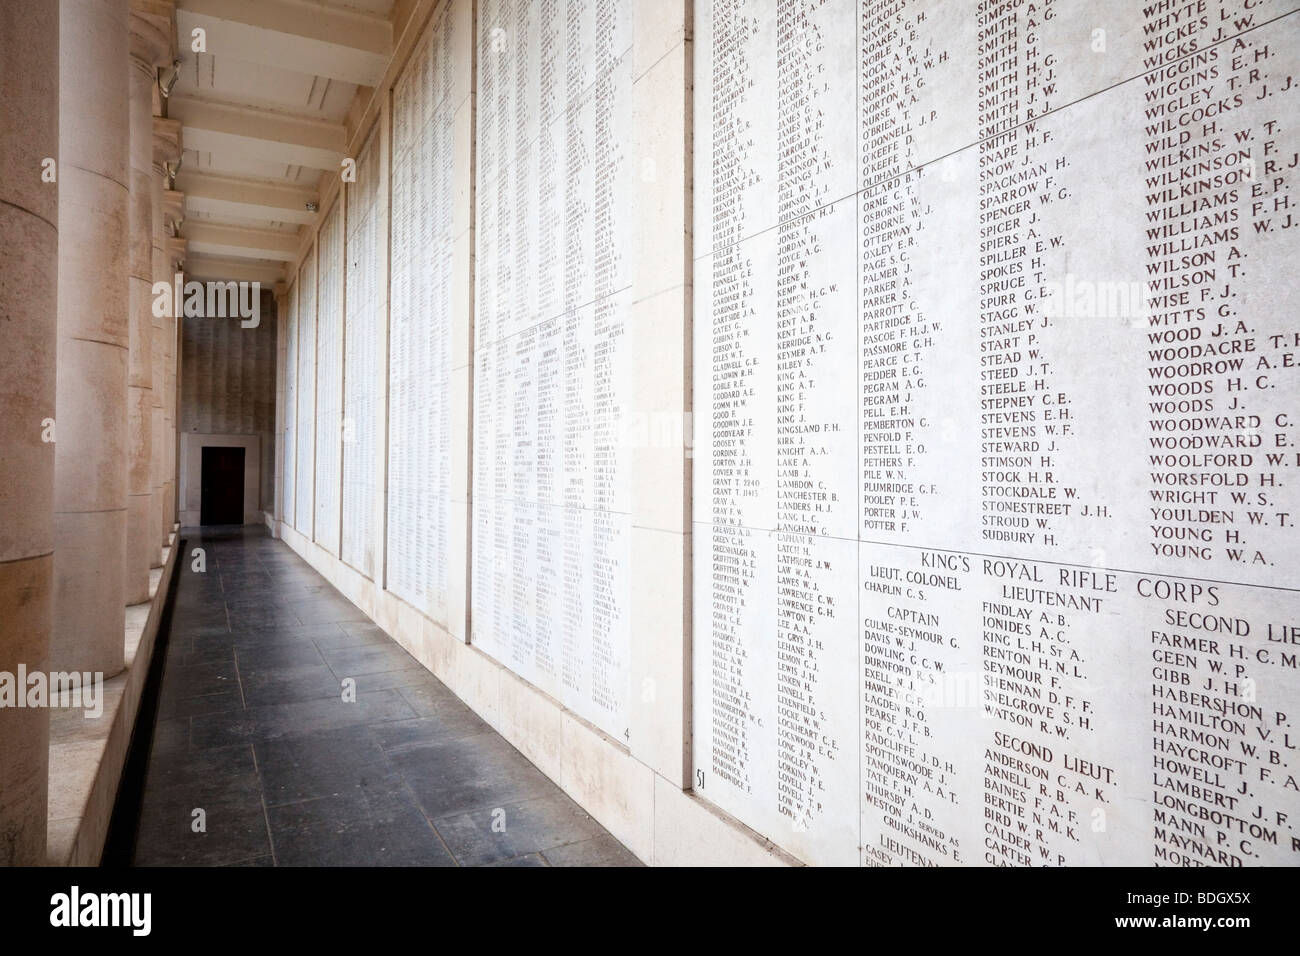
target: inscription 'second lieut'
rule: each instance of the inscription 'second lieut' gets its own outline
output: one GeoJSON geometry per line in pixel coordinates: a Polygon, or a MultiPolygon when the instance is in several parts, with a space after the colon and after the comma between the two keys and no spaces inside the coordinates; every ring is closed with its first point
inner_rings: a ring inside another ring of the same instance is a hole
{"type": "Polygon", "coordinates": [[[1196,2],[776,2],[713,0],[696,5],[695,148],[695,789],[809,862],[873,865],[1253,865],[1297,862],[1296,704],[1300,696],[1300,547],[1296,539],[1300,328],[1293,311],[1300,16],[1296,3],[1196,2]]]}

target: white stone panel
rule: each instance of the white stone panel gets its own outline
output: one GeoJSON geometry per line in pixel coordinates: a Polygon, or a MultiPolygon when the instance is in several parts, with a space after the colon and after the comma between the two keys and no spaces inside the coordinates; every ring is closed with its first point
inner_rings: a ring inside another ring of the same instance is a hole
{"type": "Polygon", "coordinates": [[[1059,3],[1049,18],[1030,5],[959,2],[779,3],[703,0],[696,4],[695,158],[694,779],[697,793],[809,863],[877,865],[1279,865],[1296,861],[1287,821],[1300,814],[1300,790],[1286,765],[1296,693],[1297,541],[1291,520],[1300,383],[1289,370],[1297,338],[1287,304],[1297,250],[1291,204],[1300,19],[1292,2],[1261,15],[1232,0],[1201,6],[1059,3]]]}
{"type": "Polygon", "coordinates": [[[339,196],[322,222],[317,245],[318,266],[316,352],[315,478],[315,513],[314,540],[333,555],[338,556],[340,539],[343,423],[344,283],[344,216],[343,199],[339,196]]]}
{"type": "Polygon", "coordinates": [[[389,381],[388,516],[388,589],[442,625],[448,624],[449,577],[451,566],[452,431],[451,354],[453,290],[453,251],[454,125],[456,104],[451,100],[453,23],[449,5],[442,5],[397,82],[393,95],[391,336],[389,381]]]}
{"type": "Polygon", "coordinates": [[[297,368],[298,376],[297,406],[298,410],[297,449],[296,506],[295,529],[311,541],[314,515],[316,409],[316,334],[317,330],[316,253],[314,247],[305,257],[299,271],[296,285],[298,308],[299,347],[297,368]]]}
{"type": "Polygon", "coordinates": [[[634,180],[631,155],[632,3],[603,0],[533,3],[497,0],[479,7],[474,429],[472,641],[510,669],[621,741],[626,739],[628,632],[629,464],[621,433],[630,383],[625,331],[629,300],[634,180]]]}
{"type": "Polygon", "coordinates": [[[342,523],[340,557],[368,577],[373,577],[375,564],[373,523],[378,435],[375,398],[383,317],[380,266],[381,221],[379,205],[380,155],[377,132],[372,132],[359,152],[356,167],[356,181],[347,187],[346,300],[342,437],[342,523]]]}
{"type": "Polygon", "coordinates": [[[282,480],[282,519],[293,526],[295,519],[296,472],[297,458],[296,436],[298,432],[297,416],[299,331],[297,314],[298,304],[297,284],[290,287],[285,297],[286,307],[286,345],[284,371],[284,426],[282,480]]]}

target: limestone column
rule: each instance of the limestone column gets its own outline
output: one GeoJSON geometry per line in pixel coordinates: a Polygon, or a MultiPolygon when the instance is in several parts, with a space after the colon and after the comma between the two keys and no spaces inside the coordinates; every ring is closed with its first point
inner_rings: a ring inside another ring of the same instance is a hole
{"type": "Polygon", "coordinates": [[[59,431],[55,455],[54,531],[55,535],[53,627],[50,654],[52,669],[117,674],[124,666],[125,595],[122,557],[126,539],[127,379],[129,337],[126,239],[129,191],[127,180],[128,136],[127,77],[122,66],[127,57],[127,0],[60,0],[60,111],[57,416],[59,431]]]}
{"type": "MultiPolygon", "coordinates": [[[[151,341],[150,376],[151,426],[152,444],[150,466],[150,481],[152,492],[150,507],[150,525],[154,539],[154,546],[151,551],[151,567],[160,567],[164,518],[163,491],[164,478],[163,465],[166,440],[164,430],[165,415],[163,397],[165,377],[166,345],[165,318],[157,314],[160,310],[152,308],[153,302],[151,292],[150,327],[151,341]]],[[[157,147],[156,137],[152,140],[150,176],[151,195],[150,206],[150,242],[149,267],[150,285],[157,281],[163,217],[163,192],[161,164],[156,161],[157,147]]],[[[151,132],[159,117],[152,117],[151,132]]]]}
{"type": "MultiPolygon", "coordinates": [[[[0,672],[47,671],[53,581],[56,353],[58,185],[54,180],[58,155],[59,6],[57,0],[0,3],[0,238],[0,324],[4,342],[0,352],[0,510],[0,672]]],[[[45,862],[49,712],[47,708],[0,708],[0,865],[41,865],[45,862]]]]}
{"type": "MultiPolygon", "coordinates": [[[[183,491],[180,487],[180,427],[182,423],[181,399],[182,393],[182,341],[184,314],[176,316],[173,330],[172,353],[173,359],[171,368],[173,377],[171,392],[174,428],[171,455],[171,472],[173,476],[173,490],[171,509],[175,521],[180,522],[183,496],[183,491]]],[[[183,237],[172,236],[167,239],[166,246],[174,283],[176,274],[181,274],[182,289],[185,281],[184,272],[187,249],[187,242],[183,237]]]]}
{"type": "Polygon", "coordinates": [[[153,461],[154,404],[153,395],[152,241],[154,184],[152,157],[152,97],[157,67],[163,63],[170,44],[164,28],[151,13],[156,4],[143,0],[130,0],[129,105],[129,325],[128,418],[129,447],[127,489],[127,533],[125,571],[126,601],[129,605],[149,601],[149,570],[161,563],[156,530],[161,524],[161,497],[154,484],[153,461]]]}
{"type": "MultiPolygon", "coordinates": [[[[174,315],[168,318],[168,336],[167,383],[164,401],[167,412],[166,427],[167,447],[164,513],[165,533],[170,534],[178,523],[178,457],[177,453],[179,422],[178,404],[179,392],[179,339],[180,317],[174,315]]],[[[165,223],[169,230],[163,247],[170,281],[174,282],[177,274],[181,273],[184,255],[176,256],[172,245],[178,240],[172,235],[172,224],[178,229],[184,219],[184,193],[169,189],[164,196],[165,223]]],[[[176,153],[179,162],[181,148],[180,129],[178,122],[176,153]]]]}
{"type": "MultiPolygon", "coordinates": [[[[155,363],[153,371],[154,406],[159,413],[155,421],[154,481],[159,500],[159,520],[160,548],[167,546],[175,517],[173,464],[175,427],[174,410],[175,318],[171,311],[160,316],[154,314],[155,363]]],[[[154,282],[162,282],[171,287],[175,278],[167,248],[169,225],[179,219],[180,194],[171,190],[167,165],[179,163],[181,153],[181,126],[178,120],[153,116],[153,172],[155,185],[152,230],[152,258],[154,282]]]]}

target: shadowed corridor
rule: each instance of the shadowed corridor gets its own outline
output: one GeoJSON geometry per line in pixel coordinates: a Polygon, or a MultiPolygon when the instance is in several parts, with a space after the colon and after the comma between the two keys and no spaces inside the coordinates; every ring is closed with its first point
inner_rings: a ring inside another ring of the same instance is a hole
{"type": "Polygon", "coordinates": [[[638,860],[561,790],[299,557],[258,527],[206,527],[185,532],[154,730],[145,776],[132,862],[138,865],[262,866],[345,865],[474,866],[639,865],[638,860]],[[193,571],[193,549],[204,548],[206,571],[193,571]],[[344,681],[355,681],[355,701],[345,701],[344,681]]]}

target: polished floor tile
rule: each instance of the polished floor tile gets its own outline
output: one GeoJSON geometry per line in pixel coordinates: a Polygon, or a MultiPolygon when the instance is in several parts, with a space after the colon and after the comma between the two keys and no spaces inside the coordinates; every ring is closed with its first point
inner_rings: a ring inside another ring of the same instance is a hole
{"type": "Polygon", "coordinates": [[[185,529],[186,551],[203,548],[207,570],[180,569],[136,837],[134,863],[148,866],[640,866],[635,857],[474,712],[293,552],[260,528],[185,529]]]}

